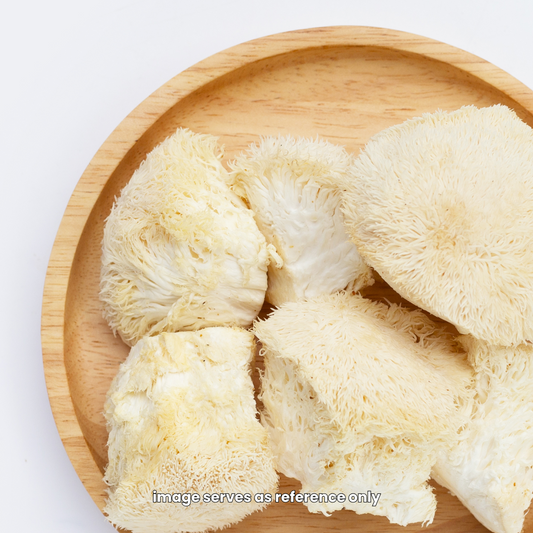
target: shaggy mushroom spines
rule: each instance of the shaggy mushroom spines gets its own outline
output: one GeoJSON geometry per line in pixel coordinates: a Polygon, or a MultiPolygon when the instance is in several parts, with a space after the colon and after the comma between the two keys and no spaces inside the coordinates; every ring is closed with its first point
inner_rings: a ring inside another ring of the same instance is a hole
{"type": "Polygon", "coordinates": [[[525,514],[530,506],[533,492],[533,396],[532,392],[533,372],[533,346],[524,344],[517,347],[492,346],[467,334],[459,339],[468,354],[469,361],[474,369],[475,393],[470,419],[458,436],[458,440],[451,449],[440,455],[432,473],[435,480],[455,494],[483,525],[495,533],[521,533],[525,514]]]}
{"type": "Polygon", "coordinates": [[[194,330],[210,326],[225,325],[248,327],[261,309],[267,286],[267,267],[271,253],[250,212],[239,197],[226,185],[227,173],[220,161],[222,152],[213,136],[196,134],[179,128],[176,133],[155,148],[137,170],[116,201],[104,229],[100,294],[105,317],[111,327],[127,344],[132,345],[145,335],[155,335],[164,331],[194,330]]]}
{"type": "Polygon", "coordinates": [[[435,509],[435,499],[427,483],[437,450],[450,445],[468,413],[470,373],[463,352],[450,335],[442,331],[421,311],[412,312],[395,305],[377,304],[354,294],[340,293],[284,304],[266,319],[255,323],[254,330],[263,345],[265,371],[262,377],[263,422],[267,427],[279,471],[302,481],[302,492],[358,492],[370,490],[381,494],[382,499],[375,507],[339,502],[329,505],[306,504],[312,512],[329,513],[344,507],[360,512],[387,516],[394,523],[431,522],[435,509]]]}
{"type": "Polygon", "coordinates": [[[282,260],[276,264],[272,263],[269,268],[269,283],[266,299],[274,305],[344,289],[349,285],[357,289],[372,283],[371,272],[347,236],[340,207],[341,192],[336,185],[351,165],[353,158],[341,147],[319,139],[312,140],[281,137],[264,137],[259,144],[251,145],[248,151],[231,163],[230,183],[233,190],[245,199],[248,205],[253,209],[258,226],[270,244],[274,246],[282,260]]]}
{"type": "MultiPolygon", "coordinates": [[[[269,431],[279,469],[302,482],[302,491],[341,492],[382,488],[385,496],[375,511],[398,523],[431,522],[437,504],[426,481],[438,448],[442,454],[434,475],[469,505],[462,482],[475,483],[477,500],[495,502],[489,514],[472,503],[473,513],[499,533],[497,522],[514,524],[500,533],[514,533],[525,506],[512,513],[490,492],[493,457],[476,458],[483,467],[472,482],[469,470],[456,472],[462,454],[449,453],[450,468],[443,454],[482,425],[479,414],[494,400],[494,391],[478,386],[474,402],[465,351],[469,351],[479,381],[509,380],[504,396],[510,404],[520,375],[528,372],[526,366],[499,356],[486,365],[476,362],[471,336],[456,340],[458,330],[512,345],[524,341],[533,316],[531,269],[532,228],[531,179],[510,180],[510,193],[497,182],[501,173],[527,174],[528,164],[509,165],[508,154],[495,153],[489,171],[453,173],[483,152],[483,143],[474,142],[462,152],[449,144],[448,132],[462,140],[474,136],[467,119],[477,111],[467,108],[454,113],[437,112],[378,133],[354,165],[337,146],[341,164],[331,170],[329,162],[315,161],[303,142],[289,138],[267,139],[266,149],[290,158],[275,163],[260,161],[258,191],[274,197],[279,212],[264,211],[261,229],[278,225],[291,231],[264,239],[240,239],[241,252],[228,247],[223,235],[233,235],[251,220],[248,196],[245,173],[251,169],[248,160],[230,176],[221,168],[217,144],[210,140],[215,159],[200,157],[202,169],[180,192],[180,209],[173,203],[176,192],[166,179],[156,178],[163,191],[125,189],[122,196],[131,209],[120,221],[137,236],[125,235],[136,259],[125,267],[127,274],[102,278],[102,298],[123,291],[112,305],[131,314],[133,330],[109,323],[128,342],[169,329],[199,329],[219,320],[230,298],[229,323],[250,324],[263,302],[267,262],[272,272],[289,274],[270,282],[271,299],[280,309],[264,303],[254,330],[265,342],[254,368],[255,405],[269,431]],[[347,251],[344,228],[339,250],[300,249],[302,228],[322,238],[320,245],[333,240],[328,232],[319,233],[321,213],[314,209],[322,203],[333,217],[339,214],[340,189],[345,189],[344,212],[353,241],[375,270],[365,266],[346,286],[346,292],[322,299],[301,325],[298,317],[288,315],[278,324],[283,333],[269,336],[268,327],[285,311],[285,300],[294,300],[296,305],[310,305],[337,267],[335,261],[347,251]],[[363,354],[354,365],[336,368],[337,362],[323,354],[345,355],[327,335],[332,332],[349,351],[372,345],[376,352],[363,354]],[[309,341],[314,354],[307,358],[289,351],[285,336],[302,345],[309,341]],[[357,325],[342,329],[353,310],[344,300],[350,292],[360,314],[357,325]],[[189,283],[189,272],[203,290],[176,296],[176,286],[189,283]],[[151,225],[145,227],[142,219],[155,202],[160,202],[151,225]],[[438,134],[420,138],[418,130],[428,124],[440,128],[438,134]],[[328,306],[340,311],[334,319],[323,321],[321,315],[328,306]],[[143,294],[133,306],[126,295],[132,288],[143,294]],[[410,158],[411,146],[424,147],[424,157],[410,158]],[[308,272],[334,258],[332,264],[315,276],[308,272]],[[385,338],[396,347],[395,359],[387,355],[385,338]],[[358,371],[369,376],[362,385],[354,376],[358,371]],[[216,193],[213,202],[195,189],[216,193]],[[306,157],[291,160],[297,147],[306,157]],[[239,208],[248,213],[247,223],[241,221],[239,208]],[[291,219],[291,212],[304,212],[302,219],[291,219]],[[418,176],[421,163],[427,169],[422,179],[418,176]],[[403,136],[399,147],[395,145],[397,133],[403,136]],[[214,184],[205,176],[219,174],[214,184]],[[264,384],[258,398],[259,374],[264,384]],[[474,421],[470,428],[464,419],[469,415],[474,421]],[[395,493],[395,502],[386,496],[386,491],[395,493]],[[384,257],[382,246],[387,246],[390,257],[384,257]]],[[[174,434],[159,441],[137,443],[140,453],[131,460],[131,467],[139,467],[134,482],[171,482],[183,475],[189,489],[215,491],[226,474],[183,459],[182,445],[173,459],[164,459],[151,473],[142,469],[147,451],[155,442],[163,453],[174,434]]],[[[482,115],[490,130],[479,129],[490,142],[503,147],[532,142],[530,131],[513,122],[512,128],[490,122],[495,117],[509,118],[509,111],[498,106],[482,115]]],[[[117,417],[138,415],[147,430],[155,414],[140,394],[119,407],[117,417]]],[[[509,431],[503,446],[512,450],[525,426],[513,413],[508,418],[495,411],[494,430],[517,418],[518,431],[509,431]]],[[[207,415],[190,412],[190,438],[196,442],[200,426],[213,424],[216,413],[207,409],[207,415]]],[[[128,464],[109,464],[108,480],[116,489],[112,497],[127,498],[119,484],[128,464]]],[[[339,503],[325,506],[309,505],[310,511],[328,514],[342,507],[339,503]]],[[[120,253],[104,259],[106,274],[123,260],[120,253]]],[[[209,453],[214,440],[203,439],[198,451],[209,453]]],[[[492,442],[473,439],[473,447],[485,451],[492,442]]],[[[172,385],[174,378],[158,377],[159,388],[172,385]]],[[[260,468],[253,451],[247,469],[260,468]]],[[[169,395],[168,406],[181,402],[181,395],[169,395]]],[[[247,460],[229,449],[226,454],[241,463],[247,460]]],[[[119,249],[124,243],[112,236],[107,243],[119,249]]],[[[172,419],[172,409],[158,414],[160,419],[172,419]]],[[[246,486],[246,473],[231,478],[246,486]]],[[[263,157],[259,146],[248,152],[263,157]]],[[[519,160],[523,155],[519,148],[511,155],[519,160]]],[[[351,506],[358,512],[368,512],[365,506],[351,506]]],[[[145,161],[139,170],[139,177],[149,166],[145,161]]],[[[195,154],[186,165],[195,166],[195,154]]],[[[145,494],[134,489],[136,499],[145,494]]],[[[318,143],[319,152],[328,143],[318,143]]]]}
{"type": "Polygon", "coordinates": [[[452,323],[462,332],[468,332],[493,344],[516,345],[533,338],[533,177],[533,131],[505,106],[480,109],[469,106],[453,112],[428,114],[385,130],[371,139],[352,167],[350,179],[345,180],[343,209],[350,234],[360,252],[394,290],[417,305],[452,323]]]}
{"type": "Polygon", "coordinates": [[[207,531],[224,527],[239,521],[252,512],[263,508],[266,504],[253,501],[253,494],[273,492],[277,489],[277,480],[266,432],[257,419],[249,366],[254,352],[254,339],[252,333],[236,328],[205,328],[198,332],[165,333],[155,337],[144,337],[131,351],[112,384],[108,394],[105,413],[109,431],[109,461],[105,479],[110,488],[105,510],[113,523],[137,533],[174,533],[207,531]],[[200,494],[201,501],[185,506],[179,503],[154,501],[153,490],[166,494],[200,494]],[[204,502],[203,496],[216,494],[250,494],[250,502],[204,502]]]}

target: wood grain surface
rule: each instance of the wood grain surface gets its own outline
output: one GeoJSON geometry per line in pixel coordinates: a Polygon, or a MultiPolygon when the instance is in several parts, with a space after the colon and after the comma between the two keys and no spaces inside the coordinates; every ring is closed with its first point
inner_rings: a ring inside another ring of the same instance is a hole
{"type": "MultiPolygon", "coordinates": [[[[502,102],[515,110],[523,120],[533,127],[533,92],[503,71],[476,56],[429,39],[396,31],[361,27],[331,27],[290,32],[248,42],[212,56],[170,80],[132,112],[102,145],[79,181],[66,210],[54,246],[47,273],[42,316],[42,345],[48,393],[58,430],[74,468],[98,507],[103,510],[105,494],[102,472],[107,461],[106,432],[103,410],[105,395],[120,363],[126,358],[129,349],[113,335],[103,319],[98,298],[102,229],[114,200],[148,152],[179,126],[218,136],[226,151],[226,162],[263,135],[291,134],[308,137],[320,136],[357,153],[372,135],[391,125],[436,109],[453,110],[470,103],[482,107],[502,102]]],[[[328,517],[310,514],[303,505],[279,503],[253,515],[227,531],[284,532],[324,531],[369,532],[419,531],[420,524],[401,529],[384,519],[342,511],[328,517]]],[[[437,486],[438,510],[434,523],[425,529],[435,532],[461,533],[486,531],[456,499],[437,486]]],[[[282,477],[280,493],[300,488],[297,482],[282,477]]],[[[533,525],[524,529],[533,533],[533,525]]]]}

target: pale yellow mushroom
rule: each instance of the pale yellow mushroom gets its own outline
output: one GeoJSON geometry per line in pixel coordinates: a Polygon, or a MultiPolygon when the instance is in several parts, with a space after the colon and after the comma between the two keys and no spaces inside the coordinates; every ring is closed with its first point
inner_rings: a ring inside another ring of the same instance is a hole
{"type": "Polygon", "coordinates": [[[494,533],[520,533],[523,527],[525,514],[531,503],[533,495],[533,345],[522,345],[514,348],[491,346],[470,336],[459,338],[467,350],[469,359],[475,371],[475,402],[471,419],[460,434],[457,442],[450,451],[442,453],[433,469],[433,478],[457,496],[482,524],[494,533]]]}
{"type": "Polygon", "coordinates": [[[452,446],[471,409],[471,372],[464,353],[449,335],[420,311],[411,312],[396,306],[389,307],[344,292],[283,305],[263,321],[255,322],[254,331],[262,343],[265,363],[261,397],[264,404],[263,423],[268,430],[277,468],[286,475],[301,480],[303,493],[345,494],[345,502],[306,502],[310,511],[328,513],[345,508],[360,514],[368,513],[387,517],[391,522],[405,525],[416,522],[431,523],[436,509],[436,499],[428,483],[431,469],[439,452],[452,446]],[[371,502],[350,501],[349,494],[367,494],[369,490],[374,495],[371,502]]]}
{"type": "Polygon", "coordinates": [[[147,157],[123,190],[106,222],[103,241],[100,297],[104,308],[104,315],[114,332],[118,333],[127,344],[132,345],[145,335],[155,335],[164,331],[196,330],[202,327],[224,325],[246,327],[250,325],[262,307],[267,286],[267,266],[270,255],[264,238],[258,229],[251,212],[226,184],[227,174],[221,163],[222,152],[213,136],[196,134],[179,128],[176,133],[157,146],[147,157]]]}
{"type": "Polygon", "coordinates": [[[155,337],[146,337],[138,342],[122,365],[109,390],[105,411],[109,434],[108,447],[109,461],[104,478],[110,488],[105,510],[112,523],[135,533],[174,533],[207,531],[221,528],[240,521],[249,514],[264,507],[261,496],[256,503],[255,494],[275,493],[278,481],[266,432],[257,419],[250,365],[255,347],[253,334],[237,328],[216,327],[194,332],[164,333],[155,337]],[[200,502],[192,501],[194,493],[200,502]],[[221,503],[221,494],[227,495],[221,503]]]}
{"type": "Polygon", "coordinates": [[[523,122],[507,107],[499,105],[479,110],[471,105],[452,112],[440,111],[410,120],[382,131],[371,139],[340,186],[345,190],[343,210],[349,232],[361,255],[399,294],[416,305],[455,325],[459,331],[496,345],[510,346],[533,340],[533,129],[523,122]]]}
{"type": "Polygon", "coordinates": [[[290,136],[265,138],[257,145],[253,145],[233,163],[230,178],[233,189],[247,201],[254,213],[259,228],[282,259],[282,264],[271,263],[269,267],[269,285],[265,299],[274,305],[330,293],[344,289],[349,285],[354,292],[373,283],[371,270],[364,262],[346,233],[340,208],[341,192],[335,185],[345,175],[353,159],[343,148],[322,140],[295,139],[290,136]]]}

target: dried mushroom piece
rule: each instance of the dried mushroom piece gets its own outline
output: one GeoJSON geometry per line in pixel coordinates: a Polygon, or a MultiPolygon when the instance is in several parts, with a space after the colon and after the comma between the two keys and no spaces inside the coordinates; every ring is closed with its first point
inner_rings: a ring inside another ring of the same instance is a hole
{"type": "Polygon", "coordinates": [[[104,315],[114,332],[118,332],[126,344],[133,345],[144,335],[155,335],[164,331],[196,330],[203,327],[225,325],[245,327],[250,325],[262,307],[267,286],[267,268],[269,254],[264,237],[259,231],[251,213],[244,204],[226,185],[227,173],[220,161],[222,154],[214,136],[197,134],[179,128],[176,133],[157,146],[135,172],[117,200],[105,225],[102,252],[101,287],[100,297],[104,307],[104,315]]]}
{"type": "Polygon", "coordinates": [[[453,112],[440,111],[410,120],[382,131],[371,139],[352,167],[349,178],[343,181],[345,192],[343,209],[348,229],[361,254],[398,293],[416,305],[455,325],[460,331],[493,344],[511,346],[533,339],[533,130],[504,105],[481,109],[469,105],[453,112]]]}
{"type": "Polygon", "coordinates": [[[104,478],[110,488],[105,510],[113,524],[136,533],[169,533],[206,531],[221,528],[237,522],[265,505],[254,501],[254,494],[275,492],[278,480],[266,432],[257,419],[250,365],[255,346],[253,334],[236,328],[217,327],[194,332],[166,333],[139,341],[121,367],[110,388],[105,410],[109,433],[109,461],[104,478]],[[222,493],[228,495],[222,502],[218,501],[222,493]],[[175,497],[170,503],[166,494],[175,497]],[[191,500],[196,493],[199,502],[191,500]]]}
{"type": "Polygon", "coordinates": [[[436,500],[428,481],[438,452],[451,446],[468,415],[471,404],[471,372],[464,353],[447,333],[441,330],[420,311],[410,312],[397,306],[390,307],[344,293],[339,293],[283,305],[266,320],[256,322],[254,329],[263,346],[265,365],[261,396],[265,409],[262,420],[268,431],[278,470],[301,481],[303,493],[345,494],[345,502],[306,502],[310,511],[328,513],[345,508],[356,512],[385,516],[392,522],[402,525],[418,522],[431,523],[436,509],[436,500]],[[350,501],[350,494],[369,494],[373,495],[373,502],[350,501]]]}
{"type": "Polygon", "coordinates": [[[329,293],[344,289],[349,285],[355,291],[373,283],[371,270],[364,262],[346,233],[340,208],[341,195],[335,184],[346,174],[353,158],[341,147],[322,140],[295,139],[289,136],[264,138],[259,145],[252,145],[248,152],[233,162],[230,177],[233,189],[246,200],[254,212],[259,229],[281,257],[282,263],[269,265],[269,285],[265,299],[274,305],[329,293]]]}
{"type": "Polygon", "coordinates": [[[524,516],[531,503],[533,495],[533,345],[523,345],[513,348],[491,346],[470,336],[460,338],[468,352],[468,356],[475,372],[475,402],[472,416],[452,450],[441,454],[432,472],[432,477],[458,497],[461,501],[484,526],[494,533],[521,533],[524,522],[524,516]]]}

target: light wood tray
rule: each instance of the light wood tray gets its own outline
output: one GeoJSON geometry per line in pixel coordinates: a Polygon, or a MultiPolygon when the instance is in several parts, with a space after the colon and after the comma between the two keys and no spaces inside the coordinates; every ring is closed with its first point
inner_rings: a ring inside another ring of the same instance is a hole
{"type": "MultiPolygon", "coordinates": [[[[435,109],[453,110],[470,103],[482,107],[502,102],[514,109],[523,120],[533,127],[533,92],[506,73],[487,62],[465,52],[426,38],[390,30],[361,27],[330,27],[291,32],[255,40],[216,54],[173,78],[135,109],[117,128],[98,151],[81,178],[68,205],[55,242],[47,273],[42,318],[42,339],[44,363],[49,398],[60,436],[76,471],[98,507],[103,510],[105,495],[102,473],[107,461],[105,421],[102,412],[106,392],[121,362],[126,358],[129,349],[113,336],[102,317],[98,297],[102,228],[114,200],[148,152],[179,126],[219,136],[226,149],[226,162],[263,135],[291,134],[313,138],[318,135],[357,153],[371,136],[386,127],[435,109]]],[[[251,516],[228,531],[280,532],[329,531],[371,532],[420,531],[420,524],[402,529],[384,519],[342,510],[329,517],[309,513],[303,505],[279,503],[251,516]]],[[[486,531],[454,497],[437,487],[438,509],[434,522],[426,530],[453,533],[486,531]]],[[[299,488],[299,483],[282,477],[280,493],[299,488]]]]}

